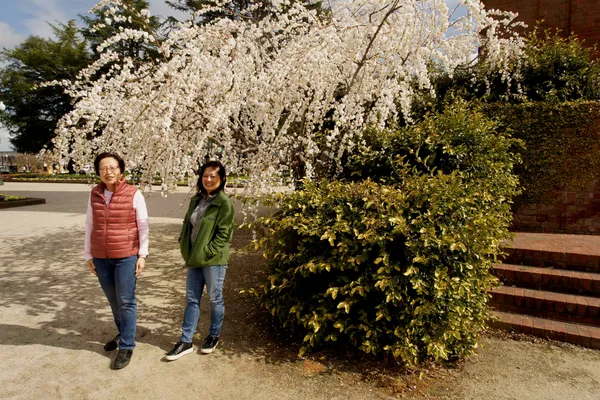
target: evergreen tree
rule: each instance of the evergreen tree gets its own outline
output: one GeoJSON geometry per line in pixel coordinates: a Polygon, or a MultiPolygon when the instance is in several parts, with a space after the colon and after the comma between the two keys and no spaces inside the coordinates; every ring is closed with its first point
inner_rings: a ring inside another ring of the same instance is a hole
{"type": "Polygon", "coordinates": [[[12,49],[4,49],[0,54],[0,58],[6,65],[0,72],[0,100],[6,105],[6,111],[0,114],[0,121],[8,130],[11,137],[10,141],[17,152],[37,153],[45,146],[50,146],[58,120],[73,108],[69,97],[60,86],[44,86],[43,83],[56,80],[75,79],[78,72],[90,62],[90,55],[86,41],[80,35],[73,19],[66,24],[51,25],[55,39],[48,39],[35,36],[28,37],[24,42],[12,49]]]}
{"type": "MultiPolygon", "coordinates": [[[[217,11],[210,11],[203,14],[201,21],[203,23],[207,23],[217,19],[224,18],[234,19],[241,13],[252,19],[258,20],[268,14],[269,10],[270,1],[266,0],[261,1],[253,0],[230,0],[230,2],[223,6],[217,11]],[[248,7],[259,3],[262,5],[254,8],[250,11],[248,7]]],[[[218,4],[214,1],[206,0],[175,0],[171,1],[167,0],[166,3],[173,8],[179,11],[188,12],[200,11],[209,7],[214,7],[218,4]]],[[[322,1],[300,0],[307,8],[322,11],[322,1]]]]}
{"type": "MultiPolygon", "coordinates": [[[[81,31],[83,35],[89,42],[95,58],[100,57],[96,47],[108,38],[112,36],[120,30],[131,29],[145,31],[154,36],[160,29],[161,23],[157,16],[151,16],[147,21],[139,17],[141,10],[148,9],[150,3],[146,0],[123,0],[117,20],[110,10],[113,6],[107,5],[99,8],[90,16],[80,15],[86,26],[81,31]]],[[[153,57],[157,54],[156,50],[156,43],[152,44],[144,43],[134,40],[125,40],[111,46],[111,49],[124,57],[130,57],[134,59],[145,59],[153,57]]]]}

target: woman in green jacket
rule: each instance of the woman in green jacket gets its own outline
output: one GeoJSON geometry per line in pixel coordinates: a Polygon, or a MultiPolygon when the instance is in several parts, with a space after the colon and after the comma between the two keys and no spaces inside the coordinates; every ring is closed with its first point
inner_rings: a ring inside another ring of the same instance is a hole
{"type": "Polygon", "coordinates": [[[193,351],[192,340],[200,314],[199,305],[203,290],[206,285],[211,307],[211,322],[209,332],[201,349],[202,354],[212,353],[218,342],[224,316],[223,286],[229,255],[229,249],[234,223],[234,211],[231,201],[223,192],[226,181],[226,172],[224,166],[218,161],[210,161],[201,166],[198,183],[198,193],[191,199],[189,208],[184,220],[182,229],[179,239],[180,249],[187,268],[186,287],[186,305],[180,340],[166,356],[169,362],[193,351]]]}

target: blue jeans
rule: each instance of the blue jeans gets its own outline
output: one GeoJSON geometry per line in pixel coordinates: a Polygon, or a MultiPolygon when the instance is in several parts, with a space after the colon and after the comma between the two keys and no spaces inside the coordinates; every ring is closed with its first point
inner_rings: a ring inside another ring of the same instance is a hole
{"type": "Polygon", "coordinates": [[[218,337],[220,333],[224,317],[223,285],[227,266],[222,264],[221,266],[212,266],[193,268],[188,268],[186,280],[186,304],[182,329],[181,341],[187,343],[191,343],[197,324],[200,314],[200,302],[205,285],[206,285],[210,302],[211,316],[211,322],[209,332],[209,336],[218,337]]]}
{"type": "Polygon", "coordinates": [[[137,312],[137,304],[135,294],[136,284],[135,271],[138,255],[126,257],[127,258],[109,259],[94,258],[93,260],[98,278],[101,286],[109,302],[116,326],[121,336],[120,339],[119,348],[123,350],[133,350],[135,347],[135,343],[137,312]]]}

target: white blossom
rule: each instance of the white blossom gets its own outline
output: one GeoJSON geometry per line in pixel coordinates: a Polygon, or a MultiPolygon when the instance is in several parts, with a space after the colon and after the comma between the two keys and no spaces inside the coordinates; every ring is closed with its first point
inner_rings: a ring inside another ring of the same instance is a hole
{"type": "MultiPolygon", "coordinates": [[[[331,12],[321,17],[294,1],[278,0],[271,2],[274,12],[260,21],[248,18],[244,10],[233,12],[236,18],[219,20],[205,25],[181,23],[160,43],[148,32],[124,28],[97,47],[102,57],[82,71],[76,80],[65,85],[66,92],[76,100],[74,109],[60,121],[54,141],[55,157],[63,161],[72,158],[79,164],[88,163],[98,151],[115,150],[143,171],[143,179],[149,182],[158,171],[163,179],[165,189],[194,171],[208,152],[212,158],[219,154],[231,172],[248,174],[250,183],[265,185],[271,179],[283,179],[298,162],[305,163],[305,174],[310,177],[319,166],[340,170],[342,155],[358,143],[366,126],[385,128],[401,116],[410,121],[410,106],[416,90],[432,90],[433,64],[440,70],[452,74],[457,67],[472,60],[478,49],[485,49],[477,58],[478,62],[490,63],[505,71],[522,57],[523,40],[513,31],[515,14],[486,10],[480,0],[460,0],[468,12],[465,17],[454,20],[444,0],[339,0],[332,3],[331,12]],[[128,40],[157,44],[160,57],[150,62],[121,58],[110,50],[111,45],[128,40]]],[[[124,7],[119,0],[101,0],[93,10],[107,6],[115,7],[114,16],[124,7]]],[[[148,18],[149,13],[143,9],[138,17],[148,18]]],[[[226,2],[218,2],[209,11],[223,6],[226,2]]],[[[202,18],[201,11],[190,18],[202,18]]]]}

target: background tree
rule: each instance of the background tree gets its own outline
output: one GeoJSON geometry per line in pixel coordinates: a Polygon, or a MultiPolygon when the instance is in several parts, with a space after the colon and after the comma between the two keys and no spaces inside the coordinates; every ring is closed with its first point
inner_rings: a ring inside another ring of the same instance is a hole
{"type": "Polygon", "coordinates": [[[70,98],[60,86],[38,86],[45,82],[75,79],[79,71],[90,63],[90,56],[86,41],[79,35],[74,19],[65,24],[51,25],[55,39],[48,39],[32,36],[13,49],[4,49],[0,54],[0,59],[8,65],[0,70],[0,99],[6,106],[6,112],[0,114],[0,122],[8,128],[11,137],[10,141],[17,152],[37,153],[45,146],[50,146],[58,120],[73,109],[70,98]]]}
{"type": "MultiPolygon", "coordinates": [[[[258,20],[267,15],[270,9],[271,1],[263,0],[231,0],[225,3],[216,1],[204,0],[175,0],[171,1],[167,0],[166,3],[173,8],[179,11],[188,12],[193,12],[202,11],[202,17],[199,22],[206,23],[219,19],[224,18],[234,19],[239,18],[242,13],[247,18],[258,20]]],[[[323,10],[322,1],[300,0],[308,9],[323,10]]],[[[169,18],[171,23],[176,22],[175,18],[169,18]]]]}
{"type": "MultiPolygon", "coordinates": [[[[254,2],[251,0],[234,0],[217,10],[205,13],[202,19],[203,22],[208,22],[212,20],[225,17],[226,18],[232,18],[234,14],[232,11],[237,10],[237,11],[244,10],[254,2]]],[[[201,10],[208,7],[214,8],[217,4],[215,1],[199,0],[176,0],[172,1],[166,1],[167,4],[178,11],[189,12],[193,12],[201,10]]]]}
{"type": "MultiPolygon", "coordinates": [[[[160,29],[161,23],[158,17],[149,15],[148,10],[149,4],[148,0],[122,0],[122,7],[117,8],[109,3],[105,4],[101,3],[94,7],[90,16],[79,15],[86,25],[81,31],[84,37],[88,40],[95,58],[99,57],[98,45],[118,33],[127,30],[145,31],[152,35],[157,35],[160,29]]],[[[142,42],[132,39],[126,39],[110,45],[111,49],[122,57],[129,57],[135,59],[149,59],[157,55],[156,47],[158,38],[154,43],[142,42]]]]}

